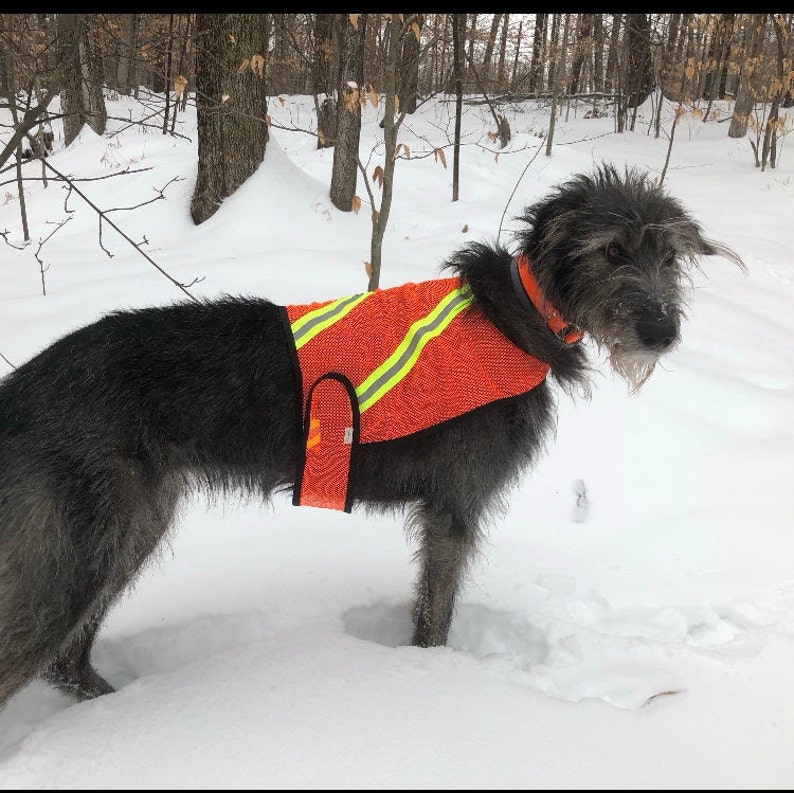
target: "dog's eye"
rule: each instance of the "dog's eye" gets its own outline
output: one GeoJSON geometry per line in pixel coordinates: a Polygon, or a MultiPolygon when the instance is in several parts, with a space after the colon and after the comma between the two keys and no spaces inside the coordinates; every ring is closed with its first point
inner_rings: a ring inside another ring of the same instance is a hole
{"type": "Polygon", "coordinates": [[[606,251],[606,255],[609,260],[613,262],[617,261],[621,257],[622,253],[622,248],[617,244],[613,243],[608,245],[606,251]]]}

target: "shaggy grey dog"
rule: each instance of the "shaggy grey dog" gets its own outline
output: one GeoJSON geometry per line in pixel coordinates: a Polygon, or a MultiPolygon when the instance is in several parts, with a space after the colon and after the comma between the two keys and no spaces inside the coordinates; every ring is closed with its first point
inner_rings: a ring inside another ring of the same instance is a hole
{"type": "MultiPolygon", "coordinates": [[[[163,541],[185,488],[203,487],[216,494],[242,490],[266,498],[275,490],[293,488],[305,438],[281,308],[264,299],[229,299],[116,312],[59,340],[5,378],[0,385],[0,705],[36,675],[84,699],[113,690],[90,664],[91,647],[108,608],[125,590],[163,541]]],[[[589,334],[609,355],[613,367],[635,390],[648,378],[660,356],[678,343],[689,268],[700,255],[721,255],[743,265],[728,247],[709,240],[680,204],[636,171],[621,175],[608,165],[574,178],[525,211],[518,246],[547,303],[565,319],[558,328],[522,285],[514,256],[503,247],[474,243],[453,254],[445,265],[473,291],[475,307],[515,345],[549,366],[549,375],[566,390],[586,391],[589,366],[575,326],[589,334]]],[[[509,488],[531,464],[553,432],[553,400],[547,379],[523,395],[497,401],[399,439],[361,445],[351,464],[349,487],[353,504],[376,509],[407,508],[420,568],[414,617],[416,646],[445,644],[456,596],[487,519],[498,511],[509,488]]]]}

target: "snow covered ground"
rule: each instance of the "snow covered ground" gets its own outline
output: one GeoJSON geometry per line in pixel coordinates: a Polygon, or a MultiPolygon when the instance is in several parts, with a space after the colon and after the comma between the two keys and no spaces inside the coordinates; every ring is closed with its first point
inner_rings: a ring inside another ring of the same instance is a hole
{"type": "MultiPolygon", "coordinates": [[[[0,716],[0,788],[791,788],[794,784],[794,349],[794,153],[783,143],[780,168],[756,170],[748,141],[727,139],[726,124],[686,117],[678,128],[666,184],[711,235],[737,249],[750,268],[744,275],[725,259],[707,258],[698,273],[683,342],[636,397],[601,363],[590,402],[560,397],[557,442],[515,493],[509,511],[495,525],[461,600],[447,648],[410,648],[411,551],[398,519],[292,507],[285,496],[272,503],[189,501],[168,547],[111,615],[96,645],[95,662],[118,693],[80,704],[36,681],[17,695],[0,716]],[[587,489],[588,510],[576,510],[579,483],[587,489]]],[[[133,206],[154,197],[166,185],[165,200],[109,215],[174,277],[202,296],[245,293],[290,303],[324,299],[365,290],[370,228],[366,192],[361,213],[339,213],[327,198],[333,150],[317,150],[310,135],[274,128],[263,165],[211,220],[195,228],[187,211],[196,175],[195,112],[190,108],[177,127],[190,141],[112,122],[102,138],[85,129],[78,141],[49,159],[61,171],[84,178],[144,168],[139,172],[78,185],[101,208],[133,206]]],[[[453,104],[434,100],[406,122],[398,140],[409,145],[413,159],[398,162],[381,286],[436,277],[445,255],[467,240],[495,239],[505,212],[502,242],[515,224],[512,217],[560,180],[604,161],[662,171],[668,141],[647,134],[651,107],[643,107],[634,133],[614,134],[612,119],[585,119],[586,105],[562,111],[552,158],[539,153],[510,195],[543,139],[547,111],[527,103],[506,109],[514,139],[501,153],[486,135],[493,122],[484,106],[466,106],[460,201],[451,203],[452,148],[446,148],[447,169],[428,152],[451,141],[453,104]]],[[[108,226],[101,237],[113,259],[99,249],[96,214],[75,194],[67,201],[73,217],[41,248],[47,294],[43,297],[37,246],[65,216],[64,188],[30,181],[25,190],[33,244],[20,251],[0,243],[0,353],[17,365],[64,333],[117,308],[164,304],[184,296],[108,226]]],[[[310,96],[271,101],[274,122],[307,128],[315,124],[310,96]]],[[[15,184],[5,184],[0,195],[0,228],[16,246],[22,241],[15,184]]],[[[361,147],[370,174],[381,161],[377,110],[365,108],[361,147]]],[[[110,102],[114,117],[140,113],[132,99],[110,102]]]]}

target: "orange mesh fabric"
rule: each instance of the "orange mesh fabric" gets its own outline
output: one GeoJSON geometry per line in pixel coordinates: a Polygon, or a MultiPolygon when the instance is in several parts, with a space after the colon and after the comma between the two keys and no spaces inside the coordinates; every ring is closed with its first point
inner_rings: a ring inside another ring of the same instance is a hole
{"type": "MultiPolygon", "coordinates": [[[[549,366],[522,351],[499,332],[474,305],[457,315],[443,332],[426,344],[412,369],[383,397],[361,414],[361,443],[389,440],[422,430],[496,400],[527,393],[545,378],[549,366]]],[[[326,372],[342,373],[356,388],[395,351],[416,319],[427,315],[446,294],[460,285],[459,278],[449,278],[408,284],[371,293],[340,320],[328,326],[297,351],[301,371],[304,404],[313,383],[326,372]]],[[[310,311],[333,302],[286,306],[290,324],[310,311]]]]}
{"type": "Polygon", "coordinates": [[[351,399],[354,395],[348,389],[342,380],[332,375],[321,379],[314,384],[309,397],[306,421],[305,462],[301,479],[296,485],[296,504],[350,511],[348,500],[348,478],[352,447],[357,438],[357,419],[351,399]]]}
{"type": "MultiPolygon", "coordinates": [[[[352,422],[351,414],[359,420],[357,437],[346,452],[328,446],[326,459],[314,452],[309,414],[316,408],[305,411],[304,432],[307,439],[306,462],[294,503],[324,502],[315,505],[348,510],[347,501],[347,470],[343,476],[329,473],[334,465],[349,466],[350,454],[355,454],[355,444],[383,441],[409,435],[493,402],[525,393],[539,384],[548,374],[548,365],[528,355],[500,333],[473,303],[470,288],[457,277],[399,286],[332,301],[284,307],[304,404],[308,406],[312,389],[320,379],[333,373],[339,384],[346,383],[347,387],[329,388],[341,402],[343,389],[351,402],[345,414],[340,407],[335,422],[352,422]]],[[[325,394],[317,402],[321,438],[324,431],[325,394]]]]}

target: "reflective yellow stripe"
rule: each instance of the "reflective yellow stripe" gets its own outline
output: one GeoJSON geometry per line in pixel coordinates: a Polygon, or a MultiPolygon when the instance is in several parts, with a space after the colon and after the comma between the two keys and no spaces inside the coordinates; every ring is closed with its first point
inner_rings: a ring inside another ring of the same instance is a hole
{"type": "Polygon", "coordinates": [[[308,312],[290,325],[295,341],[296,349],[299,349],[321,332],[344,317],[373,292],[368,292],[360,294],[344,297],[308,312]]]}
{"type": "Polygon", "coordinates": [[[408,374],[415,364],[423,349],[430,340],[440,335],[456,316],[474,301],[470,286],[467,284],[450,292],[424,317],[414,322],[410,327],[402,341],[391,355],[360,384],[356,391],[359,402],[360,414],[377,402],[408,374]]]}

